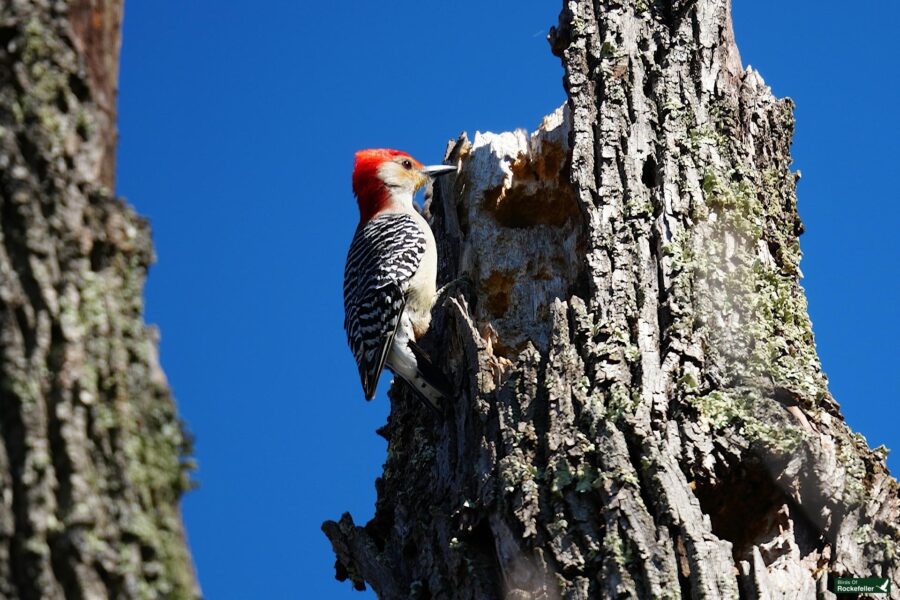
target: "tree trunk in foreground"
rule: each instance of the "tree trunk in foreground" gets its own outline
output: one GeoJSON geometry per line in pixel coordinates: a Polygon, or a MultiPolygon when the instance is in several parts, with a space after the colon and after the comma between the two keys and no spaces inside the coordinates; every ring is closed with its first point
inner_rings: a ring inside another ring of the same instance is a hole
{"type": "Polygon", "coordinates": [[[147,223],[112,195],[115,145],[115,107],[121,13],[120,0],[0,1],[0,401],[0,599],[197,598],[199,594],[183,533],[177,500],[189,482],[184,461],[186,441],[156,355],[156,333],[142,321],[142,286],[153,255],[147,223]]]}
{"type": "Polygon", "coordinates": [[[446,158],[462,167],[459,176],[436,191],[429,205],[441,246],[443,281],[466,275],[473,285],[458,287],[438,312],[430,343],[435,360],[452,371],[460,393],[436,420],[400,385],[394,386],[389,424],[382,430],[389,443],[374,520],[357,528],[349,515],[323,526],[337,553],[337,575],[361,588],[367,582],[382,598],[829,598],[834,575],[891,577],[893,598],[900,598],[900,506],[897,482],[886,472],[884,449],[870,450],[863,437],[848,430],[829,391],[815,349],[800,278],[799,222],[789,148],[793,129],[792,102],[774,98],[757,73],[740,67],[727,0],[625,0],[602,2],[568,1],[550,43],[564,65],[568,105],[547,118],[536,133],[477,134],[454,143],[446,158]]]}

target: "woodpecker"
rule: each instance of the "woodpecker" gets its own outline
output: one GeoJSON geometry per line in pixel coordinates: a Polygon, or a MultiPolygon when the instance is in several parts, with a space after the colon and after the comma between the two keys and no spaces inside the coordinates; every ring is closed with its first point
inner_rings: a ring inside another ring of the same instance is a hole
{"type": "Polygon", "coordinates": [[[414,194],[432,177],[456,171],[456,167],[443,165],[425,166],[404,152],[390,149],[369,149],[356,152],[352,184],[359,208],[360,220],[347,255],[344,279],[345,328],[349,344],[356,360],[366,400],[374,398],[379,377],[385,365],[407,382],[436,410],[447,393],[443,375],[431,364],[415,342],[429,329],[432,308],[436,298],[437,250],[432,230],[413,205],[414,194]]]}

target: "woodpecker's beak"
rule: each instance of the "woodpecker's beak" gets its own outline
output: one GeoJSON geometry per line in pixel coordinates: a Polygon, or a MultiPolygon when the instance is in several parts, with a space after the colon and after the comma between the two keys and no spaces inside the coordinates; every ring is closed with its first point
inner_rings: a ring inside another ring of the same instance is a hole
{"type": "Polygon", "coordinates": [[[425,175],[434,178],[439,176],[445,174],[457,171],[457,167],[448,165],[434,165],[430,166],[422,167],[421,172],[425,175]]]}

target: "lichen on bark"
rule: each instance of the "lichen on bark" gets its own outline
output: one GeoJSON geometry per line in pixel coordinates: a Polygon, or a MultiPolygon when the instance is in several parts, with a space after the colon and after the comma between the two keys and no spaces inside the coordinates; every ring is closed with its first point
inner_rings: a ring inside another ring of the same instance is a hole
{"type": "Polygon", "coordinates": [[[112,193],[115,151],[115,106],[121,3],[114,0],[51,2],[0,1],[0,436],[0,598],[198,598],[199,593],[185,539],[177,502],[189,485],[190,440],[183,430],[157,356],[157,332],[143,323],[143,286],[153,255],[148,224],[112,193]]]}
{"type": "Polygon", "coordinates": [[[799,220],[790,154],[793,104],[774,97],[757,72],[741,67],[727,0],[568,0],[549,39],[565,70],[566,106],[547,118],[537,132],[465,135],[450,145],[446,158],[460,173],[437,188],[427,207],[439,242],[442,282],[468,278],[438,308],[427,345],[459,389],[440,419],[423,412],[403,385],[392,387],[386,468],[377,482],[376,516],[362,528],[348,515],[322,526],[335,548],[338,578],[370,586],[383,598],[829,598],[830,577],[869,575],[899,579],[900,496],[879,452],[844,424],[819,363],[800,279],[799,220]]]}

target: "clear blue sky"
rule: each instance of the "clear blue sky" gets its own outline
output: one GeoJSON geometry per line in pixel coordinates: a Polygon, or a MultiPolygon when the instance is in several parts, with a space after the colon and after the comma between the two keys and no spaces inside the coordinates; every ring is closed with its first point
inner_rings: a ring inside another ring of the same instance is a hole
{"type": "MultiPolygon", "coordinates": [[[[380,472],[386,445],[374,432],[387,418],[384,380],[376,401],[365,403],[342,329],[342,267],[357,216],[349,185],[353,151],[361,147],[388,146],[405,149],[424,162],[439,162],[447,140],[462,131],[532,128],[564,100],[560,67],[544,38],[558,15],[559,2],[533,1],[268,2],[255,4],[230,0],[127,1],[121,74],[118,191],[151,219],[158,256],[147,286],[147,320],[162,327],[161,357],[183,415],[196,437],[199,489],[185,497],[184,514],[201,585],[210,600],[367,598],[333,579],[333,557],[319,524],[349,509],[360,524],[374,514],[374,479],[380,472]]],[[[801,168],[800,211],[806,225],[803,268],[818,347],[834,392],[850,424],[872,443],[899,448],[898,321],[898,140],[898,2],[860,2],[854,12],[838,2],[737,0],[735,11],[736,34],[744,63],[756,67],[776,93],[797,100],[796,168],[801,168]]]]}

